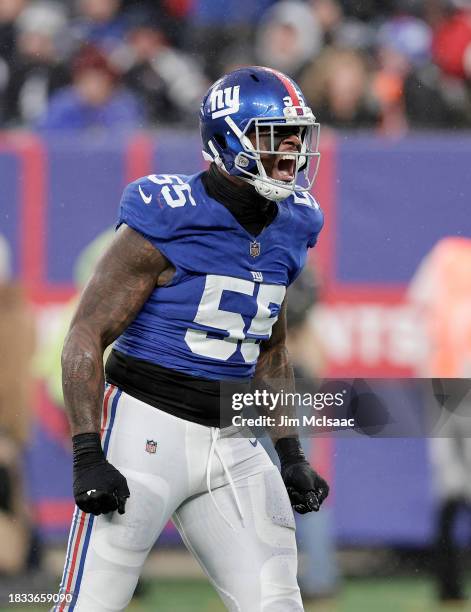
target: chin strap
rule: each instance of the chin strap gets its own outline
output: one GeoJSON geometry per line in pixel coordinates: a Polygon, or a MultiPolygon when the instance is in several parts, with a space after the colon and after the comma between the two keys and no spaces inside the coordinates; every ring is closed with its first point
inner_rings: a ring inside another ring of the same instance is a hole
{"type": "Polygon", "coordinates": [[[258,179],[254,179],[254,186],[257,192],[264,197],[270,200],[275,201],[279,201],[283,200],[287,198],[294,193],[294,189],[284,187],[280,185],[270,184],[258,179]]]}
{"type": "Polygon", "coordinates": [[[258,178],[251,178],[244,176],[237,177],[252,185],[260,196],[272,201],[280,201],[285,199],[294,193],[294,189],[275,184],[258,178]]]}
{"type": "MultiPolygon", "coordinates": [[[[266,174],[261,163],[257,161],[257,167],[261,166],[264,177],[261,179],[256,177],[252,178],[242,174],[237,177],[254,187],[259,195],[271,201],[280,201],[287,198],[294,193],[294,188],[285,187],[282,185],[275,184],[266,177],[266,174]]],[[[210,156],[207,152],[203,151],[203,156],[206,161],[215,163],[220,168],[229,174],[222,161],[221,157],[214,150],[214,157],[210,156]]],[[[210,149],[212,144],[211,142],[210,142],[210,149]]]]}

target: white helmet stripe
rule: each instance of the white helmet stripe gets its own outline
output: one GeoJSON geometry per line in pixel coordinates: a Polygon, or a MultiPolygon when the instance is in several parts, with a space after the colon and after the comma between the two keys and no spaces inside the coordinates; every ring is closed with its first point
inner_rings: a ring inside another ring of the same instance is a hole
{"type": "Polygon", "coordinates": [[[238,127],[231,117],[225,117],[225,121],[246,148],[253,151],[254,149],[252,144],[248,137],[243,134],[243,133],[238,127]]]}

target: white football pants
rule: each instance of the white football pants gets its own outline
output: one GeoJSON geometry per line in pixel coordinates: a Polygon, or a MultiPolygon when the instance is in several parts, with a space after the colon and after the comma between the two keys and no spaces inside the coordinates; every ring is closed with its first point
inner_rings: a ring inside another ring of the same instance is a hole
{"type": "Polygon", "coordinates": [[[173,520],[187,547],[198,561],[228,609],[235,612],[302,612],[303,608],[296,577],[297,565],[294,518],[287,493],[279,473],[260,444],[253,440],[235,436],[235,428],[211,428],[183,420],[159,410],[128,395],[112,385],[107,385],[102,418],[102,445],[109,461],[126,477],[131,494],[124,515],[113,513],[96,517],[75,509],[60,592],[73,594],[73,601],[55,606],[55,612],[103,612],[124,610],[131,600],[145,559],[169,519],[173,520]]]}

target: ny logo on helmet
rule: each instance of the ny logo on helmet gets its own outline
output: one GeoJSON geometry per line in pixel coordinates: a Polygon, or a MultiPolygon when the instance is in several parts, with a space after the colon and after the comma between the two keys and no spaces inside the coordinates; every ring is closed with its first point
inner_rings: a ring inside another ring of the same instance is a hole
{"type": "Polygon", "coordinates": [[[240,86],[235,86],[233,87],[228,87],[221,90],[213,91],[211,95],[211,105],[212,119],[214,119],[232,114],[238,112],[240,107],[239,94],[240,86]]]}

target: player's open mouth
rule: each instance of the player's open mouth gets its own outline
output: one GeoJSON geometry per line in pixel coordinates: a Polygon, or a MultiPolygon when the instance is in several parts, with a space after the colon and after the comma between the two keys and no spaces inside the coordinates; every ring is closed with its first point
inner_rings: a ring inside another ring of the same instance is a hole
{"type": "Polygon", "coordinates": [[[273,168],[272,173],[272,179],[278,180],[286,182],[292,182],[295,176],[296,160],[296,156],[289,154],[278,155],[273,168]]]}

